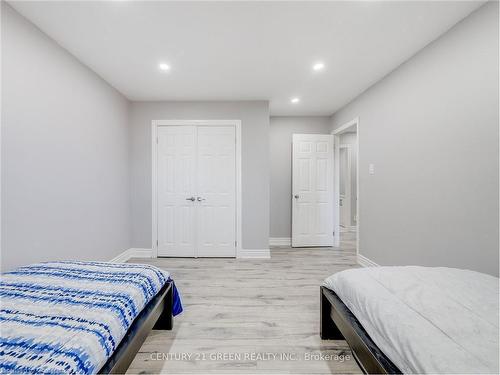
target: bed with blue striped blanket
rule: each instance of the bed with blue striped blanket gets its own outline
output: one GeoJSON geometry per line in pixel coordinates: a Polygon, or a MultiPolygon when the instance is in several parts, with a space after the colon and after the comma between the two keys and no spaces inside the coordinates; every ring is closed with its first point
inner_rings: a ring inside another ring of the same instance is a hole
{"type": "MultiPolygon", "coordinates": [[[[165,284],[171,281],[169,273],[153,266],[138,264],[121,264],[102,262],[90,262],[63,261],[30,265],[2,274],[0,288],[0,373],[97,373],[115,350],[134,320],[148,303],[155,297],[165,284]]],[[[179,297],[174,285],[173,292],[173,316],[183,311],[179,297]]]]}

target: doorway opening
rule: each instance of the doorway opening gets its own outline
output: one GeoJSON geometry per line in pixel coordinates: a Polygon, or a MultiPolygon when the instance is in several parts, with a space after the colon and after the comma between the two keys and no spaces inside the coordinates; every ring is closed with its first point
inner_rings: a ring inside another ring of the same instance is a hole
{"type": "Polygon", "coordinates": [[[340,246],[344,249],[359,251],[359,140],[359,119],[355,118],[331,132],[334,136],[335,168],[334,186],[335,184],[334,211],[335,220],[334,237],[334,242],[336,247],[340,246]]]}

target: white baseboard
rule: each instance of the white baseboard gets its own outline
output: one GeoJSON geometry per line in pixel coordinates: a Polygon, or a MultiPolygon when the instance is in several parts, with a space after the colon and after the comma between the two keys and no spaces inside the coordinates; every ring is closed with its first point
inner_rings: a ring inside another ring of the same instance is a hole
{"type": "Polygon", "coordinates": [[[129,249],[131,252],[131,258],[152,258],[153,256],[152,249],[142,248],[133,248],[129,249]]]}
{"type": "Polygon", "coordinates": [[[237,258],[248,258],[246,259],[253,258],[262,258],[269,259],[270,257],[270,250],[268,249],[239,249],[237,258]]]}
{"type": "Polygon", "coordinates": [[[275,246],[290,247],[291,245],[291,238],[287,237],[275,237],[273,238],[269,238],[269,246],[273,247],[275,246]]]}
{"type": "Polygon", "coordinates": [[[340,232],[343,233],[357,232],[357,226],[350,226],[346,227],[340,227],[340,232]]]}
{"type": "Polygon", "coordinates": [[[130,248],[121,253],[110,261],[110,262],[119,263],[123,263],[127,261],[132,258],[151,258],[152,256],[152,251],[151,249],[139,248],[130,248]]]}
{"type": "Polygon", "coordinates": [[[379,264],[376,263],[371,260],[360,254],[357,255],[357,263],[364,267],[379,267],[379,264]]]}
{"type": "MultiPolygon", "coordinates": [[[[116,263],[123,263],[127,261],[132,258],[152,258],[152,250],[143,248],[131,248],[126,250],[111,260],[109,261],[116,263]]],[[[261,258],[270,259],[270,249],[240,249],[237,258],[261,258]]]]}
{"type": "Polygon", "coordinates": [[[117,256],[110,260],[110,262],[115,263],[123,263],[130,259],[129,249],[128,249],[118,255],[117,256]]]}

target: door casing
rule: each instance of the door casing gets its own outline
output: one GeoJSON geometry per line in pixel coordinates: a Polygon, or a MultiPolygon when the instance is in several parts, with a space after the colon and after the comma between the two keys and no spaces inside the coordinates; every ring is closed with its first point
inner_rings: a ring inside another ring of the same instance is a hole
{"type": "Polygon", "coordinates": [[[235,128],[236,140],[236,256],[240,258],[242,250],[242,224],[241,209],[242,205],[241,162],[241,120],[152,120],[151,135],[152,155],[151,159],[152,165],[152,257],[158,258],[158,214],[157,210],[158,200],[158,189],[157,153],[158,153],[157,140],[158,134],[157,129],[161,126],[232,126],[235,128]]]}

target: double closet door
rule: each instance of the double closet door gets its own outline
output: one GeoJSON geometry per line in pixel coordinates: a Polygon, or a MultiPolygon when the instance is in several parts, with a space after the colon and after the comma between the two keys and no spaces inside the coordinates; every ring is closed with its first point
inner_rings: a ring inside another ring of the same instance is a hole
{"type": "Polygon", "coordinates": [[[158,126],[157,169],[157,214],[158,256],[189,257],[236,257],[236,135],[234,126],[158,126]]]}

